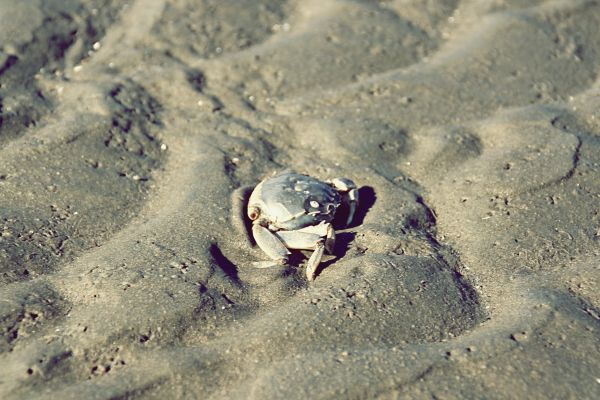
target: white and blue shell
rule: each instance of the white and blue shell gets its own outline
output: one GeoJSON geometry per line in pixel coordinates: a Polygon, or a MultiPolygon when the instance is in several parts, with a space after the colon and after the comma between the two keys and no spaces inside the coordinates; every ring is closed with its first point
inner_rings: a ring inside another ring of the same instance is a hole
{"type": "Polygon", "coordinates": [[[287,171],[276,175],[259,183],[251,194],[248,205],[250,209],[259,209],[259,220],[265,226],[272,230],[295,230],[317,224],[323,221],[330,222],[334,219],[335,213],[341,202],[341,195],[329,184],[305,175],[287,171]]]}

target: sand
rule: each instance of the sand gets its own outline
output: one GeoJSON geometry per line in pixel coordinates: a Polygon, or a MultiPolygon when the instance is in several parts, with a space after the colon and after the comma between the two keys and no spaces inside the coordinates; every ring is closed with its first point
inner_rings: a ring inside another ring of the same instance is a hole
{"type": "Polygon", "coordinates": [[[0,399],[272,399],[405,398],[468,399],[557,398],[592,399],[600,397],[600,2],[581,0],[427,0],[365,1],[105,0],[0,1],[0,399]],[[304,276],[305,255],[297,254],[290,266],[257,270],[251,264],[266,257],[252,242],[240,213],[240,188],[255,185],[266,176],[289,168],[322,179],[347,176],[360,186],[361,204],[355,223],[339,231],[335,257],[328,257],[312,284],[304,276]]]}

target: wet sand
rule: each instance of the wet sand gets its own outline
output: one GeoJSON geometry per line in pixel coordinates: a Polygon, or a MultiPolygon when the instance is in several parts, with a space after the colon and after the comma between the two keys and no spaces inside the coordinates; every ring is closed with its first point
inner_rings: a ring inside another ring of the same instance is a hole
{"type": "Polygon", "coordinates": [[[363,1],[185,0],[89,1],[0,1],[0,397],[4,399],[87,398],[195,399],[478,398],[562,398],[591,399],[600,397],[600,44],[600,2],[583,0],[523,1],[430,0],[363,1]],[[297,253],[289,267],[253,269],[252,262],[267,259],[249,238],[236,190],[287,168],[322,179],[347,176],[360,186],[361,204],[354,224],[338,231],[335,255],[324,262],[314,283],[304,277],[305,257],[297,253]]]}

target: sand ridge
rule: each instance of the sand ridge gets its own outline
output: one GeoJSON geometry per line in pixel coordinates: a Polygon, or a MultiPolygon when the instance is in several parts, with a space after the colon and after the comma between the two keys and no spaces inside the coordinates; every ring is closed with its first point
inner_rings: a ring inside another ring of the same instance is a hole
{"type": "Polygon", "coordinates": [[[1,398],[460,398],[596,398],[600,393],[598,360],[599,158],[598,72],[600,5],[595,1],[307,1],[143,1],[66,1],[1,3],[0,47],[0,327],[1,398]],[[300,256],[289,268],[253,269],[250,262],[265,259],[244,230],[234,192],[286,167],[322,178],[349,177],[361,186],[362,205],[355,224],[339,232],[335,259],[325,262],[314,284],[305,282],[300,256]]]}

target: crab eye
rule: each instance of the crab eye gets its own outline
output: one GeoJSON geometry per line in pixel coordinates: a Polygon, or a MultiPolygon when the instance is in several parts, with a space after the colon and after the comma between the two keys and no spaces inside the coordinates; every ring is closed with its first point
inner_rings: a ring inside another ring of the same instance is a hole
{"type": "Polygon", "coordinates": [[[257,207],[250,207],[248,211],[248,215],[251,220],[257,220],[260,214],[260,209],[257,207]]]}

